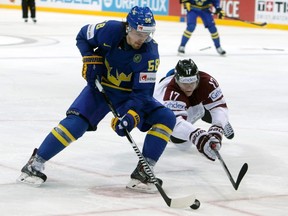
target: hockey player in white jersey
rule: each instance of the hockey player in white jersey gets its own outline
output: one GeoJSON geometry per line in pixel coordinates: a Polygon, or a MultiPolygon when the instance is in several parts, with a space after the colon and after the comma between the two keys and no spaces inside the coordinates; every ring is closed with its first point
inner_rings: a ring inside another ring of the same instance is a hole
{"type": "Polygon", "coordinates": [[[194,144],[197,148],[199,152],[204,154],[210,160],[215,161],[216,157],[215,153],[211,148],[212,143],[217,150],[220,150],[223,132],[226,138],[231,139],[234,137],[234,132],[232,127],[229,122],[228,115],[228,108],[221,90],[217,81],[213,77],[206,73],[198,70],[197,66],[192,59],[186,60],[187,59],[178,61],[176,67],[168,72],[166,77],[161,80],[154,92],[154,97],[167,107],[173,111],[176,117],[176,124],[171,135],[170,140],[178,146],[187,148],[194,144]],[[193,123],[202,118],[202,120],[211,124],[210,128],[207,131],[201,128],[196,127],[193,123]]]}

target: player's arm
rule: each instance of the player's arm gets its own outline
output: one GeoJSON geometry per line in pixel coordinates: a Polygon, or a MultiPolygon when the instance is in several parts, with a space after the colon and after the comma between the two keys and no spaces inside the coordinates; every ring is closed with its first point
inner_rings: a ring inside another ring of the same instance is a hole
{"type": "Polygon", "coordinates": [[[98,46],[98,31],[102,31],[101,30],[105,25],[105,21],[104,23],[96,24],[84,25],[86,26],[82,27],[76,38],[77,43],[76,44],[82,56],[83,56],[82,61],[83,61],[82,76],[92,88],[95,88],[95,81],[97,78],[101,78],[102,74],[106,71],[106,68],[104,64],[104,60],[102,56],[101,56],[95,52],[98,46]]]}
{"type": "Polygon", "coordinates": [[[176,119],[176,124],[173,130],[171,137],[172,143],[175,139],[179,144],[179,140],[183,142],[188,141],[195,145],[199,152],[203,154],[204,156],[210,160],[215,161],[216,157],[215,153],[214,152],[211,147],[212,143],[218,151],[221,147],[221,143],[215,135],[215,131],[214,130],[208,131],[208,132],[191,124],[192,123],[188,122],[183,118],[179,116],[176,119]]]}
{"type": "Polygon", "coordinates": [[[94,48],[95,50],[98,46],[98,43],[96,26],[100,24],[90,24],[82,27],[76,37],[76,45],[78,48],[82,56],[90,56],[94,54],[94,48]]]}
{"type": "Polygon", "coordinates": [[[212,124],[208,131],[208,133],[216,137],[219,141],[220,142],[222,141],[223,131],[224,126],[227,124],[228,120],[228,110],[224,96],[220,87],[216,79],[209,75],[207,73],[206,76],[204,87],[206,91],[206,95],[202,95],[207,98],[205,98],[202,103],[206,110],[208,110],[211,116],[211,124],[212,124]]]}
{"type": "Polygon", "coordinates": [[[212,0],[212,5],[216,8],[220,7],[220,0],[212,0]]]}
{"type": "Polygon", "coordinates": [[[225,12],[220,6],[220,0],[212,0],[212,4],[214,7],[216,11],[215,13],[218,17],[219,19],[223,19],[225,16],[225,12]]]}
{"type": "Polygon", "coordinates": [[[181,117],[177,117],[176,120],[176,124],[173,130],[173,132],[171,136],[171,140],[177,140],[188,141],[195,145],[198,151],[204,155],[204,156],[210,160],[215,161],[216,157],[215,153],[212,149],[211,146],[212,146],[218,150],[220,150],[222,144],[218,137],[218,133],[220,129],[220,128],[215,126],[210,128],[208,131],[206,131],[200,128],[198,128],[192,124],[181,117]]]}
{"type": "Polygon", "coordinates": [[[182,3],[184,8],[185,9],[189,12],[191,9],[191,4],[189,0],[181,0],[179,1],[181,5],[182,3]]]}

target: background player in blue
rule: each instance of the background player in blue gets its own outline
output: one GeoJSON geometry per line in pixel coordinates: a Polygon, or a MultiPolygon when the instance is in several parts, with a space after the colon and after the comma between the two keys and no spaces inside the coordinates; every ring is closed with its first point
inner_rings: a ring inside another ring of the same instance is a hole
{"type": "Polygon", "coordinates": [[[180,0],[180,3],[183,3],[185,8],[187,12],[187,25],[186,29],[183,34],[180,46],[179,45],[178,52],[180,54],[185,54],[185,48],[186,44],[192,35],[196,27],[197,21],[197,17],[201,18],[204,24],[205,28],[208,28],[217,51],[220,55],[225,55],[226,51],[222,49],[218,32],[215,23],[212,12],[211,13],[210,9],[212,5],[215,7],[216,11],[215,13],[217,14],[219,19],[220,19],[224,18],[225,14],[225,13],[220,6],[220,0],[180,0]]]}
{"type": "MultiPolygon", "coordinates": [[[[138,127],[140,131],[147,132],[144,142],[142,155],[147,159],[152,168],[160,157],[165,148],[174,127],[176,120],[173,112],[154,99],[153,94],[159,62],[158,45],[152,38],[156,24],[151,10],[147,7],[142,7],[134,6],[127,15],[127,21],[123,22],[111,20],[96,24],[83,26],[76,38],[78,47],[83,57],[83,68],[82,75],[87,81],[87,85],[71,105],[67,112],[67,116],[48,135],[38,149],[35,149],[29,161],[22,169],[22,174],[17,180],[24,183],[40,185],[47,179],[46,175],[42,172],[44,169],[44,163],[49,160],[61,151],[71,143],[79,138],[87,131],[95,131],[99,122],[110,112],[110,110],[103,96],[95,86],[95,80],[98,78],[117,111],[122,118],[113,118],[111,124],[112,127],[119,136],[125,136],[125,129],[131,131],[134,127],[138,127]]],[[[135,189],[142,188],[143,184],[146,186],[148,191],[152,186],[150,179],[143,169],[139,162],[131,176],[131,180],[127,186],[135,189]]]]}

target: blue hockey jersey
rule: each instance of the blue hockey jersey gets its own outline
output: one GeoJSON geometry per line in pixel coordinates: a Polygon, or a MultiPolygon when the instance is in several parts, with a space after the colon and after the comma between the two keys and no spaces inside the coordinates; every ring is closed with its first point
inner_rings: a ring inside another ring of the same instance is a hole
{"type": "Polygon", "coordinates": [[[136,111],[141,110],[146,103],[152,100],[153,102],[153,94],[156,78],[156,73],[160,62],[159,60],[158,45],[154,40],[144,43],[141,48],[137,50],[128,45],[125,38],[126,36],[126,23],[114,20],[110,20],[97,24],[92,24],[84,26],[80,31],[76,38],[78,48],[83,56],[87,56],[95,54],[101,55],[104,59],[106,70],[102,72],[102,77],[101,82],[107,93],[111,95],[111,99],[116,105],[121,99],[121,103],[125,100],[125,104],[118,111],[120,115],[125,114],[128,110],[132,108],[136,111]]]}

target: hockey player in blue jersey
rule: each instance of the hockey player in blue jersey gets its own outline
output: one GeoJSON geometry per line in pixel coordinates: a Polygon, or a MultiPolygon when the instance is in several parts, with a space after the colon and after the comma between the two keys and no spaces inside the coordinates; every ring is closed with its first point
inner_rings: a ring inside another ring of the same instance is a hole
{"type": "Polygon", "coordinates": [[[185,47],[196,27],[197,21],[197,17],[201,18],[204,24],[205,28],[207,28],[208,29],[210,33],[215,47],[217,52],[221,55],[225,55],[226,51],[221,47],[220,43],[220,39],[215,23],[212,12],[211,13],[210,9],[212,5],[216,10],[215,14],[217,14],[218,18],[221,19],[225,17],[225,13],[220,6],[220,0],[180,0],[180,3],[183,3],[185,10],[186,8],[187,14],[187,26],[182,36],[181,43],[178,49],[178,53],[181,54],[185,54],[185,47]]]}
{"type": "MultiPolygon", "coordinates": [[[[126,22],[110,20],[101,23],[83,26],[76,38],[77,46],[83,57],[83,66],[82,75],[87,81],[87,85],[71,105],[66,114],[67,115],[48,135],[44,140],[38,149],[35,149],[29,161],[21,170],[22,174],[17,180],[23,183],[39,185],[46,181],[47,176],[43,173],[44,167],[44,163],[53,157],[83,135],[86,131],[95,131],[99,122],[111,111],[103,96],[95,86],[95,80],[98,79],[101,83],[107,95],[122,118],[112,118],[111,125],[114,131],[120,136],[125,136],[125,128],[129,131],[136,127],[143,132],[147,132],[144,142],[142,154],[152,168],[158,160],[165,148],[174,127],[176,120],[173,112],[166,108],[153,98],[153,94],[156,78],[156,74],[159,64],[158,44],[152,39],[156,24],[151,10],[147,7],[142,7],[134,6],[128,14],[126,22]]],[[[136,168],[131,175],[131,180],[126,187],[136,188],[145,185],[148,191],[151,187],[151,180],[148,174],[147,175],[139,162],[136,168]]]]}

